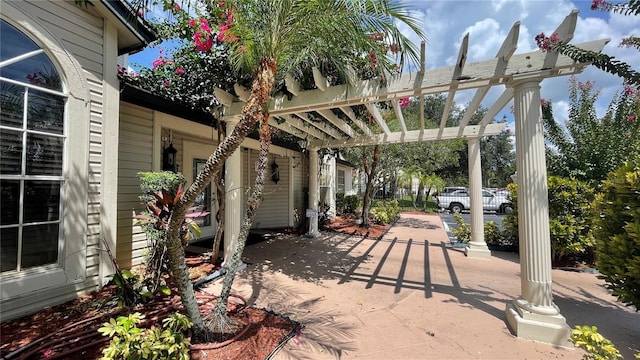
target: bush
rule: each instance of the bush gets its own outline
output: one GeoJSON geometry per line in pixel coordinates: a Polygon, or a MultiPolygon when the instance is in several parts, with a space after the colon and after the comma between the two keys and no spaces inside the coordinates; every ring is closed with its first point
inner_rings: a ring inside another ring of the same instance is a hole
{"type": "Polygon", "coordinates": [[[116,319],[111,318],[109,322],[105,323],[98,330],[102,335],[112,337],[109,346],[103,350],[102,360],[119,359],[189,359],[189,351],[190,343],[185,333],[192,325],[191,321],[184,315],[177,312],[162,320],[162,328],[156,327],[145,329],[138,328],[145,316],[137,312],[124,316],[120,316],[116,319]]]}
{"type": "Polygon", "coordinates": [[[356,195],[348,195],[350,196],[345,196],[345,203],[344,212],[347,213],[355,213],[355,211],[361,207],[361,200],[360,196],[356,195]]]}
{"type": "Polygon", "coordinates": [[[485,241],[487,245],[500,246],[505,245],[503,239],[502,232],[501,234],[500,229],[495,221],[489,221],[484,224],[484,235],[485,241]]]}
{"type": "Polygon", "coordinates": [[[174,196],[176,194],[180,185],[185,186],[186,181],[183,175],[179,173],[175,173],[167,171],[163,171],[161,172],[139,172],[138,175],[140,179],[140,187],[142,191],[141,200],[147,205],[155,201],[155,197],[151,194],[165,190],[174,196]]]}
{"type": "Polygon", "coordinates": [[[452,228],[451,231],[456,237],[458,242],[462,242],[466,243],[471,240],[471,231],[470,227],[466,222],[463,217],[460,213],[454,213],[453,215],[456,222],[457,226],[456,228],[452,228]]]}
{"type": "MultiPolygon", "coordinates": [[[[585,183],[577,180],[550,176],[548,180],[549,213],[551,248],[553,259],[558,260],[566,256],[577,256],[588,257],[587,261],[592,261],[592,251],[595,244],[595,239],[592,232],[591,202],[594,198],[594,190],[585,183]]],[[[513,211],[504,217],[503,222],[505,245],[513,244],[517,246],[519,242],[517,200],[517,184],[509,184],[508,189],[510,190],[513,207],[513,211]]]]}
{"type": "Polygon", "coordinates": [[[634,161],[626,163],[621,167],[608,175],[607,180],[603,181],[602,193],[597,196],[594,205],[597,216],[595,221],[597,225],[595,232],[597,240],[597,267],[608,287],[620,302],[633,306],[640,311],[640,158],[634,161]]]}
{"type": "Polygon", "coordinates": [[[336,195],[336,211],[337,213],[341,213],[345,212],[346,203],[345,198],[345,194],[342,192],[337,192],[336,195]]]}
{"type": "Polygon", "coordinates": [[[577,347],[583,348],[587,353],[582,358],[586,360],[612,360],[621,359],[622,356],[611,341],[599,334],[596,327],[582,326],[578,325],[570,332],[570,341],[577,347]]]}
{"type": "Polygon", "coordinates": [[[588,262],[593,262],[592,251],[595,244],[595,239],[592,232],[592,209],[591,205],[594,199],[594,190],[586,183],[579,180],[550,176],[548,180],[549,209],[551,246],[553,259],[558,260],[566,256],[582,256],[589,255],[588,262]]]}
{"type": "Polygon", "coordinates": [[[371,208],[370,213],[373,217],[375,222],[379,224],[388,224],[396,220],[400,212],[400,208],[397,200],[394,199],[388,200],[376,200],[371,208]]]}

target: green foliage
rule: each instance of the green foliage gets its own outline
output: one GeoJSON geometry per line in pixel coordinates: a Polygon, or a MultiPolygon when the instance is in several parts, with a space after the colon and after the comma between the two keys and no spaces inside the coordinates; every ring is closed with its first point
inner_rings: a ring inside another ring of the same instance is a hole
{"type": "Polygon", "coordinates": [[[388,224],[396,220],[400,212],[400,208],[397,200],[394,199],[388,200],[376,200],[374,203],[370,213],[373,217],[375,222],[379,224],[388,224]]]}
{"type": "Polygon", "coordinates": [[[104,336],[112,337],[109,346],[103,350],[102,360],[123,359],[189,359],[189,351],[190,343],[185,334],[192,325],[191,321],[185,316],[179,313],[174,313],[162,321],[162,327],[140,328],[139,326],[143,321],[144,315],[136,312],[125,316],[120,316],[116,319],[112,318],[97,331],[104,336]]]}
{"type": "Polygon", "coordinates": [[[640,307],[640,157],[633,162],[628,162],[610,174],[604,184],[602,191],[596,198],[595,204],[596,224],[597,251],[598,251],[597,267],[608,287],[619,300],[628,305],[633,305],[638,311],[640,307]]]}
{"type": "Polygon", "coordinates": [[[361,197],[357,195],[350,195],[345,197],[345,212],[350,213],[355,213],[361,206],[361,197]]]}
{"type": "Polygon", "coordinates": [[[336,212],[339,213],[343,213],[345,210],[346,205],[345,198],[345,194],[342,192],[337,192],[336,195],[336,212]]]}
{"type": "Polygon", "coordinates": [[[118,306],[131,306],[147,302],[154,298],[156,290],[166,295],[169,295],[171,291],[165,284],[155,284],[152,278],[146,278],[141,281],[140,276],[131,272],[130,270],[125,269],[115,273],[113,276],[113,281],[116,286],[116,293],[115,295],[118,300],[118,306]]]}
{"type": "Polygon", "coordinates": [[[570,341],[577,347],[584,349],[588,353],[583,356],[583,360],[611,360],[622,359],[622,356],[611,341],[602,336],[597,330],[597,326],[583,326],[577,325],[571,330],[570,337],[570,341]]]}
{"type": "Polygon", "coordinates": [[[451,232],[457,237],[458,242],[462,242],[466,243],[471,240],[471,228],[466,222],[463,217],[460,213],[454,213],[453,216],[457,226],[456,228],[451,228],[451,232]]]}
{"type": "MultiPolygon", "coordinates": [[[[589,257],[595,245],[595,239],[592,232],[591,203],[594,198],[594,190],[586,183],[572,179],[565,179],[558,177],[550,176],[547,183],[548,188],[550,232],[552,254],[553,258],[557,260],[565,256],[576,256],[589,257]]],[[[517,199],[517,184],[509,184],[508,188],[511,194],[511,199],[513,206],[513,211],[504,217],[503,222],[505,244],[519,245],[517,199]]],[[[586,261],[592,261],[588,257],[586,261]]]]}
{"type": "Polygon", "coordinates": [[[550,174],[567,178],[574,178],[587,182],[593,187],[599,186],[609,172],[614,170],[624,162],[640,156],[640,139],[637,135],[640,131],[640,99],[633,89],[628,88],[621,94],[613,98],[604,117],[598,119],[595,104],[600,93],[593,89],[593,82],[581,83],[572,78],[569,96],[570,100],[569,119],[564,127],[554,120],[551,102],[543,101],[542,108],[542,115],[546,138],[550,144],[547,148],[547,164],[550,174]]]}
{"type": "Polygon", "coordinates": [[[153,194],[164,190],[173,195],[177,194],[180,187],[185,185],[186,181],[184,177],[181,173],[177,173],[166,171],[160,172],[139,172],[138,175],[140,179],[140,187],[142,191],[140,198],[146,205],[154,203],[156,198],[153,194]]]}
{"type": "Polygon", "coordinates": [[[548,181],[550,232],[552,255],[554,259],[558,260],[564,256],[573,255],[583,255],[591,251],[595,245],[595,239],[592,232],[591,204],[594,198],[594,190],[585,183],[574,179],[566,179],[554,176],[549,176],[548,181]]]}
{"type": "Polygon", "coordinates": [[[489,245],[499,246],[504,245],[503,236],[500,229],[495,221],[489,221],[484,224],[484,232],[485,242],[489,245]]]}

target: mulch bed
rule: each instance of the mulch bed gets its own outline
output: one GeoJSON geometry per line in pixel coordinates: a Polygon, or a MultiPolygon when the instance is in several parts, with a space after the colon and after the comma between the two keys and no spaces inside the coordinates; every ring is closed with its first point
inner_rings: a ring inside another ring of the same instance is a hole
{"type": "MultiPolygon", "coordinates": [[[[164,318],[166,314],[180,309],[178,296],[159,298],[148,304],[134,308],[118,308],[113,300],[116,288],[112,285],[63,304],[44,309],[36,313],[6,322],[1,325],[2,344],[0,346],[0,355],[5,360],[24,359],[99,359],[102,355],[102,351],[108,344],[109,339],[99,334],[96,330],[111,318],[137,311],[144,314],[151,324],[164,318]],[[14,352],[21,349],[19,353],[14,352]]],[[[217,349],[192,351],[191,355],[193,359],[219,359],[240,360],[263,359],[280,346],[281,341],[295,334],[297,323],[265,310],[247,307],[242,307],[230,312],[231,319],[246,321],[250,320],[251,325],[245,334],[232,343],[217,349]]],[[[192,280],[212,272],[213,266],[205,261],[191,259],[189,263],[192,280]]]]}
{"type": "Polygon", "coordinates": [[[372,219],[370,219],[368,227],[361,225],[355,224],[355,215],[351,214],[341,214],[322,225],[323,229],[356,236],[360,236],[373,239],[380,239],[386,232],[390,228],[392,224],[383,225],[374,223],[372,219]]]}

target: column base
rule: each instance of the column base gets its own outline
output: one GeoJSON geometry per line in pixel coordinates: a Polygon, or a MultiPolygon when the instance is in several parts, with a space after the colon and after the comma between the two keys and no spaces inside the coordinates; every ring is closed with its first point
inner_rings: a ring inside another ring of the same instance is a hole
{"type": "Polygon", "coordinates": [[[312,232],[310,231],[304,235],[304,237],[309,238],[315,238],[320,236],[322,234],[318,231],[312,232]]]}
{"type": "Polygon", "coordinates": [[[491,258],[491,252],[486,245],[477,245],[469,242],[469,246],[465,248],[465,255],[470,258],[474,258],[485,259],[491,258]]]}
{"type": "Polygon", "coordinates": [[[505,312],[508,325],[512,333],[518,337],[547,343],[562,347],[573,348],[573,344],[569,340],[570,332],[571,328],[567,325],[566,320],[559,312],[554,315],[539,314],[528,311],[518,306],[518,301],[522,299],[517,299],[512,302],[507,304],[505,312]]]}

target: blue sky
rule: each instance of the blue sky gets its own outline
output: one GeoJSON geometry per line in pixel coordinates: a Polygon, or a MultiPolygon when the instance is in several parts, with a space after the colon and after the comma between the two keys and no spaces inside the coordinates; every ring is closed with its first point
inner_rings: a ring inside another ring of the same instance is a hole
{"type": "MultiPolygon", "coordinates": [[[[572,44],[600,39],[610,38],[611,42],[605,47],[604,52],[628,63],[635,69],[640,69],[640,57],[635,49],[619,48],[620,39],[630,35],[640,35],[640,17],[626,16],[605,12],[590,10],[591,1],[539,0],[458,0],[440,1],[410,0],[406,2],[411,9],[413,16],[420,18],[424,24],[424,31],[428,39],[426,49],[426,65],[427,69],[454,65],[462,39],[466,33],[470,33],[467,63],[489,59],[495,55],[515,21],[521,22],[517,54],[536,50],[534,36],[541,32],[552,33],[568,14],[574,9],[579,9],[577,26],[572,44]]],[[[595,88],[600,90],[601,94],[597,103],[597,110],[600,115],[604,113],[614,94],[622,90],[622,80],[589,66],[583,73],[577,76],[579,81],[595,81],[595,88]]],[[[567,119],[568,103],[568,77],[543,80],[541,92],[542,97],[553,102],[555,118],[562,123],[567,119]]],[[[150,48],[142,52],[131,56],[129,60],[131,65],[136,63],[149,66],[158,55],[158,48],[150,48]]],[[[463,105],[472,99],[473,92],[459,92],[455,99],[457,104],[463,105]]],[[[482,104],[489,108],[499,95],[502,89],[493,89],[482,104]]],[[[508,105],[505,112],[500,113],[497,117],[507,116],[509,123],[514,121],[508,105]]]]}

